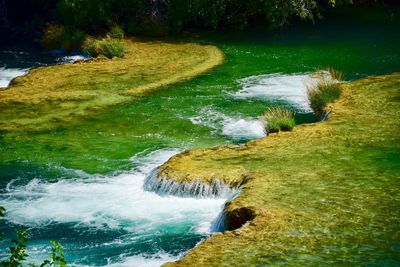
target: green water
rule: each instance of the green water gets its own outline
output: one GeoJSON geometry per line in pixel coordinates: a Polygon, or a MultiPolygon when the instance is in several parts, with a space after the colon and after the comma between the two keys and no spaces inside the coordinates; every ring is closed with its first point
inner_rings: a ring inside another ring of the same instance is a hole
{"type": "MultiPolygon", "coordinates": [[[[0,134],[0,183],[2,192],[1,203],[13,212],[7,217],[8,223],[2,227],[11,236],[10,228],[20,224],[33,228],[32,240],[39,249],[47,239],[60,239],[67,248],[66,252],[70,261],[82,264],[106,265],[105,257],[116,263],[120,254],[122,258],[142,254],[149,258],[161,252],[175,257],[196,244],[206,234],[194,232],[190,211],[187,217],[181,219],[182,225],[174,221],[171,225],[163,224],[148,232],[149,239],[140,241],[140,233],[128,242],[121,241],[126,247],[100,250],[88,244],[119,239],[130,231],[122,227],[114,229],[107,228],[99,230],[94,225],[84,225],[81,232],[75,224],[76,219],[62,221],[48,220],[43,223],[40,219],[46,209],[31,213],[27,210],[20,211],[18,207],[36,201],[32,180],[53,181],[55,186],[65,179],[73,179],[75,182],[100,176],[105,179],[133,170],[143,164],[141,160],[131,160],[134,155],[147,155],[151,152],[169,148],[183,149],[212,146],[249,140],[260,134],[256,125],[250,123],[277,101],[256,98],[238,98],[233,95],[243,87],[237,80],[251,76],[278,73],[284,74],[305,73],[329,66],[342,70],[349,80],[371,75],[388,73],[400,70],[400,34],[398,30],[398,20],[390,21],[384,12],[377,16],[366,16],[362,19],[337,21],[328,20],[316,25],[301,25],[285,31],[274,33],[257,31],[226,36],[222,33],[202,35],[194,40],[216,44],[224,52],[226,59],[224,64],[211,72],[185,83],[174,85],[130,103],[111,107],[99,112],[95,116],[55,130],[33,133],[9,132],[0,134]],[[250,122],[239,138],[226,129],[226,125],[241,119],[250,122]],[[67,253],[86,246],[90,249],[86,252],[81,252],[73,256],[67,253]],[[175,246],[169,245],[167,241],[171,234],[177,238],[175,246]],[[17,178],[9,190],[6,184],[17,178]],[[88,257],[91,247],[96,258],[88,257]],[[26,218],[25,222],[23,212],[27,212],[26,218]],[[187,235],[181,240],[177,237],[187,235]],[[141,246],[153,243],[157,245],[141,246]]],[[[298,122],[310,120],[313,116],[298,114],[298,122]]],[[[130,224],[134,228],[136,220],[127,220],[121,224],[130,224]]],[[[53,200],[44,197],[38,204],[53,200]]],[[[63,216],[62,211],[49,210],[54,212],[63,216]]],[[[283,100],[280,104],[291,105],[283,100]]],[[[7,246],[3,241],[1,248],[7,246]]]]}

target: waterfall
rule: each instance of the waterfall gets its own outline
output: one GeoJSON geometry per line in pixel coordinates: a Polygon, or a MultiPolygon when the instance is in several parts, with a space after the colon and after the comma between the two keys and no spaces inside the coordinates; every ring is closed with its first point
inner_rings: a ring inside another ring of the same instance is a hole
{"type": "Polygon", "coordinates": [[[226,198],[230,195],[236,191],[236,188],[232,188],[220,180],[216,179],[212,180],[209,184],[199,179],[196,179],[190,182],[180,182],[160,176],[158,176],[158,170],[156,167],[150,174],[146,179],[144,185],[144,189],[148,191],[153,191],[161,195],[173,195],[183,197],[192,197],[194,196],[202,198],[226,198]]]}

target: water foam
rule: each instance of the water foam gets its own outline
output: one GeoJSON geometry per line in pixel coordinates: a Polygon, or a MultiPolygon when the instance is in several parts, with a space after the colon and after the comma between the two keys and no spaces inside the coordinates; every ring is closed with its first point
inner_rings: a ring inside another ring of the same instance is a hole
{"type": "Polygon", "coordinates": [[[191,122],[194,124],[198,124],[206,126],[214,129],[215,133],[223,135],[228,137],[234,140],[249,140],[264,137],[266,133],[264,125],[260,120],[251,118],[230,117],[220,112],[216,111],[211,107],[206,107],[200,111],[198,116],[190,118],[191,122]]]}
{"type": "Polygon", "coordinates": [[[140,267],[157,267],[167,262],[171,262],[176,260],[180,258],[182,255],[180,255],[176,257],[172,257],[171,255],[164,253],[159,253],[156,255],[149,256],[145,255],[127,256],[121,255],[121,260],[116,262],[112,260],[109,261],[107,265],[109,267],[133,267],[131,266],[140,267]]]}
{"type": "MultiPolygon", "coordinates": [[[[151,170],[179,152],[178,150],[164,150],[151,153],[147,156],[132,158],[139,166],[133,171],[112,176],[105,176],[97,175],[87,178],[63,179],[53,183],[38,179],[34,179],[24,185],[15,185],[11,183],[0,196],[1,203],[7,210],[6,218],[9,222],[35,228],[40,228],[63,224],[70,225],[76,229],[96,229],[102,231],[115,230],[135,233],[135,237],[120,240],[120,242],[133,242],[140,237],[149,237],[172,227],[183,228],[190,226],[194,233],[207,234],[211,231],[212,222],[218,215],[225,200],[220,199],[181,198],[174,196],[162,196],[143,190],[144,180],[151,170]]],[[[132,265],[128,263],[140,258],[144,262],[158,264],[170,260],[170,256],[153,258],[145,257],[130,254],[128,258],[124,257],[119,261],[128,262],[125,266],[132,265]]]]}
{"type": "Polygon", "coordinates": [[[27,73],[28,69],[10,68],[8,68],[0,67],[0,88],[4,88],[8,87],[12,79],[16,78],[16,77],[25,75],[27,73]]]}
{"type": "Polygon", "coordinates": [[[77,61],[88,59],[88,56],[82,55],[79,54],[79,55],[64,56],[58,59],[58,60],[63,62],[66,63],[73,63],[77,61]]]}
{"type": "Polygon", "coordinates": [[[213,180],[209,184],[204,182],[199,179],[194,180],[190,182],[177,182],[167,178],[158,175],[158,169],[155,169],[146,179],[144,186],[145,190],[152,191],[162,195],[173,195],[183,197],[191,197],[195,196],[203,198],[226,198],[233,193],[237,189],[232,188],[228,185],[217,179],[213,180]]]}
{"type": "Polygon", "coordinates": [[[293,74],[289,75],[281,74],[268,74],[266,75],[252,76],[237,81],[242,85],[242,89],[232,95],[238,98],[252,98],[261,100],[272,101],[270,100],[286,101],[299,110],[297,111],[307,113],[312,111],[307,95],[307,88],[313,85],[318,81],[318,77],[314,77],[310,74],[293,74]]]}

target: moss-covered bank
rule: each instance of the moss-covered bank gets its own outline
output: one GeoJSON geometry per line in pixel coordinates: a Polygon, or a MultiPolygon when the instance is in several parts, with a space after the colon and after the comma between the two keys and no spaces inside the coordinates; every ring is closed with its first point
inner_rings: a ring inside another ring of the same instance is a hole
{"type": "Polygon", "coordinates": [[[190,43],[143,42],[132,40],[125,40],[124,43],[127,48],[127,52],[123,58],[114,58],[110,60],[97,60],[86,63],[50,66],[33,69],[25,76],[16,78],[8,89],[0,91],[0,130],[46,130],[72,122],[77,118],[88,116],[97,110],[103,109],[107,106],[129,101],[136,97],[155,89],[191,78],[207,71],[223,62],[223,54],[219,49],[213,46],[190,43]]]}
{"type": "Polygon", "coordinates": [[[174,157],[161,168],[161,176],[180,181],[188,181],[201,178],[206,183],[218,178],[234,186],[242,182],[243,177],[249,177],[240,195],[225,206],[228,228],[235,229],[247,220],[252,220],[236,230],[217,233],[188,253],[183,259],[167,266],[262,266],[266,265],[313,266],[353,266],[357,265],[392,266],[400,264],[400,227],[399,223],[400,213],[400,119],[400,73],[390,75],[364,78],[344,85],[343,97],[336,103],[328,121],[296,127],[293,132],[283,132],[249,143],[244,146],[191,151],[174,157]]]}

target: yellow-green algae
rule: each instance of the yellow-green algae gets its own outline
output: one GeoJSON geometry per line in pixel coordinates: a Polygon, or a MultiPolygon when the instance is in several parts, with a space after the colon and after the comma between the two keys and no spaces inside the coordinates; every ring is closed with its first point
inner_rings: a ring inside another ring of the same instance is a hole
{"type": "Polygon", "coordinates": [[[223,62],[223,53],[215,46],[190,43],[142,42],[130,39],[123,41],[128,50],[123,58],[114,58],[110,60],[96,60],[86,63],[50,66],[33,69],[26,75],[15,79],[7,90],[0,91],[0,130],[47,130],[70,122],[111,105],[129,101],[136,97],[153,90],[194,77],[209,70],[223,62]]]}
{"type": "Polygon", "coordinates": [[[180,181],[188,181],[199,178],[206,182],[219,178],[234,186],[241,183],[244,177],[250,177],[239,196],[225,205],[228,227],[236,230],[217,233],[192,250],[182,259],[168,266],[328,266],[396,266],[400,264],[400,126],[400,72],[392,75],[369,77],[342,85],[344,89],[343,97],[336,103],[328,121],[298,126],[291,132],[281,132],[249,143],[241,147],[224,147],[212,149],[190,151],[175,157],[161,167],[159,175],[180,181]],[[247,220],[251,220],[239,228],[238,222],[243,223],[247,220]]]}

